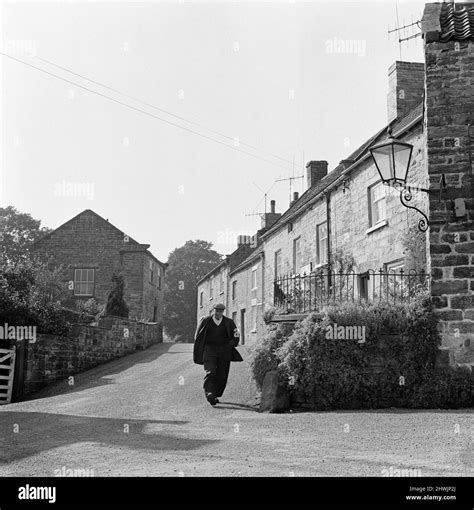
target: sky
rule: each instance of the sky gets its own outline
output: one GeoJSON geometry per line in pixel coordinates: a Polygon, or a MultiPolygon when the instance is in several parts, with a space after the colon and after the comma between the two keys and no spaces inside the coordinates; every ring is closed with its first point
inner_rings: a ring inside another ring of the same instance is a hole
{"type": "MultiPolygon", "coordinates": [[[[288,209],[291,193],[306,191],[305,164],[312,160],[328,160],[329,171],[387,123],[388,68],[396,60],[423,62],[422,38],[418,37],[399,44],[397,33],[388,34],[387,30],[421,20],[424,2],[329,2],[288,0],[276,2],[207,2],[199,1],[97,2],[68,0],[47,2],[6,1],[0,4],[1,51],[23,62],[0,55],[1,129],[0,207],[11,205],[41,221],[42,226],[56,228],[85,209],[92,209],[140,243],[151,244],[150,250],[159,260],[166,261],[171,251],[190,240],[207,239],[220,254],[232,253],[239,234],[251,235],[261,227],[259,214],[265,212],[265,201],[276,200],[277,213],[288,209]],[[276,182],[293,176],[305,178],[276,182]]],[[[404,38],[419,31],[417,25],[400,33],[404,38]]]]}

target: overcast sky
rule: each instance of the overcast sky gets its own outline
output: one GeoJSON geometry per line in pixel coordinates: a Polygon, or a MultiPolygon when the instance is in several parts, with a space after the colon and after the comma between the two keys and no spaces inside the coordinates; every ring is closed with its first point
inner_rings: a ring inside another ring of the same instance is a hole
{"type": "MultiPolygon", "coordinates": [[[[2,115],[1,206],[12,205],[42,221],[42,225],[55,228],[85,209],[92,209],[141,243],[149,243],[153,254],[165,262],[170,251],[192,239],[208,239],[221,254],[235,250],[237,234],[253,234],[260,226],[260,217],[245,214],[264,212],[263,189],[277,202],[277,212],[284,212],[289,206],[289,181],[275,183],[276,179],[302,175],[309,160],[327,159],[330,169],[386,124],[387,67],[401,58],[397,35],[387,36],[387,28],[397,25],[396,2],[189,2],[185,0],[172,2],[6,2],[2,9],[2,51],[42,69],[162,119],[129,108],[0,55],[2,115]],[[55,67],[62,67],[145,102],[148,106],[55,67]],[[218,141],[213,141],[168,123],[174,123],[218,141]],[[265,161],[239,151],[250,152],[265,161]]],[[[399,25],[421,19],[423,2],[398,2],[399,25]]],[[[418,37],[402,44],[402,60],[423,62],[422,40],[418,37]]],[[[304,192],[307,178],[296,180],[292,191],[304,192]]]]}

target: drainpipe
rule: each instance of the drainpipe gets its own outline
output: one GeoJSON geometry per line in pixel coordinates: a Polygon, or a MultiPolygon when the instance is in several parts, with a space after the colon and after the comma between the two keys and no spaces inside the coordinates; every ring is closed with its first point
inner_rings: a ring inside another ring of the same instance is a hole
{"type": "Polygon", "coordinates": [[[329,272],[332,268],[331,255],[331,225],[330,202],[330,198],[331,192],[329,191],[325,193],[324,192],[326,199],[326,212],[327,220],[326,218],[327,224],[327,258],[329,266],[329,272]]]}

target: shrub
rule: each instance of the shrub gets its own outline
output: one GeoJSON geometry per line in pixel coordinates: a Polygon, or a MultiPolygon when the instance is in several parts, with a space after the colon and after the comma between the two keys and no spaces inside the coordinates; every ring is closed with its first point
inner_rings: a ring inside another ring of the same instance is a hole
{"type": "Polygon", "coordinates": [[[288,325],[280,324],[271,324],[267,333],[264,337],[262,341],[255,346],[250,354],[249,359],[250,369],[253,377],[259,390],[262,388],[265,375],[268,371],[277,369],[279,361],[275,353],[278,348],[286,341],[289,331],[288,325]]]}
{"type": "Polygon", "coordinates": [[[129,312],[128,306],[125,302],[124,297],[124,289],[125,285],[123,275],[113,274],[112,279],[114,286],[109,294],[107,302],[105,311],[105,315],[110,315],[128,318],[129,312]]]}
{"type": "Polygon", "coordinates": [[[316,313],[298,323],[289,337],[274,339],[273,344],[280,345],[272,353],[269,364],[273,368],[277,366],[280,378],[290,392],[299,394],[316,409],[337,409],[372,408],[392,406],[407,407],[458,407],[472,405],[472,381],[470,373],[446,369],[434,369],[440,339],[437,329],[437,321],[432,309],[430,300],[421,296],[410,304],[363,303],[342,305],[327,308],[322,321],[316,313]],[[365,326],[365,343],[360,343],[355,339],[332,339],[327,337],[327,328],[335,323],[339,326],[365,326]]]}

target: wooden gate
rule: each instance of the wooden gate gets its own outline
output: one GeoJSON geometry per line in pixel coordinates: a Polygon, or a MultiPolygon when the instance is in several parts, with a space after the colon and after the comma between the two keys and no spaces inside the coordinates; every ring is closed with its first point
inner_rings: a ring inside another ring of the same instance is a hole
{"type": "Polygon", "coordinates": [[[0,348],[0,405],[11,403],[12,395],[14,376],[16,349],[8,349],[0,348]]]}

